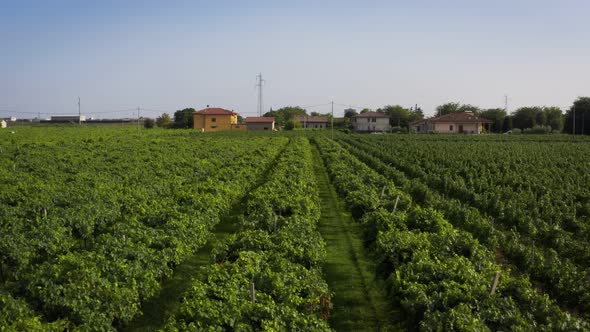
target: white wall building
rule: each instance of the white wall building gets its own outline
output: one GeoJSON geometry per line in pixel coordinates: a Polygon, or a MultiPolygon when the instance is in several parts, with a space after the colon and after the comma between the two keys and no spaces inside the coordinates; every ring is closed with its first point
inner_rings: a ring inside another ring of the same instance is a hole
{"type": "Polygon", "coordinates": [[[387,114],[379,112],[367,112],[356,115],[352,119],[352,124],[354,131],[359,132],[385,132],[390,130],[391,128],[389,121],[389,117],[387,114]]]}

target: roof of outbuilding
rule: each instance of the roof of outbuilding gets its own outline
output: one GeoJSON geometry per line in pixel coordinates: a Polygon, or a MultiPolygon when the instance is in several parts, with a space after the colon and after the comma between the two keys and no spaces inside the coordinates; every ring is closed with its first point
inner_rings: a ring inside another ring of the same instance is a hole
{"type": "Polygon", "coordinates": [[[368,112],[362,113],[354,116],[354,117],[359,118],[374,118],[372,117],[381,118],[387,118],[389,117],[386,113],[370,111],[368,112]]]}
{"type": "Polygon", "coordinates": [[[275,118],[273,117],[248,117],[245,119],[246,123],[271,123],[275,121],[275,118]]]}
{"type": "Polygon", "coordinates": [[[226,109],[220,108],[205,108],[205,109],[193,112],[195,113],[193,114],[210,115],[233,115],[238,114],[234,112],[226,109]]]}

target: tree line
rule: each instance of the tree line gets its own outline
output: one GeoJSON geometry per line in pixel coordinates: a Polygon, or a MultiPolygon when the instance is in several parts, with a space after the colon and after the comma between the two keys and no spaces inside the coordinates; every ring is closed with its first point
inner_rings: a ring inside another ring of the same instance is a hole
{"type": "MultiPolygon", "coordinates": [[[[509,131],[522,131],[534,133],[562,132],[572,134],[575,127],[575,134],[590,134],[590,97],[579,97],[565,113],[557,106],[528,106],[519,108],[510,114],[503,108],[482,108],[473,105],[451,102],[440,105],[436,108],[435,117],[457,112],[471,112],[491,121],[490,131],[494,133],[501,133],[509,131]]],[[[413,121],[424,119],[423,110],[417,106],[407,108],[399,105],[387,105],[375,110],[389,115],[390,125],[394,128],[407,131],[413,121]]],[[[300,106],[288,106],[275,110],[271,110],[263,115],[267,117],[275,117],[276,125],[288,129],[292,129],[301,125],[293,119],[299,115],[324,116],[331,122],[332,115],[328,113],[309,112],[300,106]]],[[[194,108],[185,108],[176,111],[172,117],[166,113],[154,120],[149,119],[144,122],[145,126],[149,128],[153,127],[186,129],[193,128],[193,116],[194,108]]],[[[352,128],[352,117],[372,110],[366,108],[359,111],[352,108],[344,109],[344,118],[334,119],[335,128],[352,128]]],[[[240,123],[244,120],[239,116],[237,121],[240,123]]]]}

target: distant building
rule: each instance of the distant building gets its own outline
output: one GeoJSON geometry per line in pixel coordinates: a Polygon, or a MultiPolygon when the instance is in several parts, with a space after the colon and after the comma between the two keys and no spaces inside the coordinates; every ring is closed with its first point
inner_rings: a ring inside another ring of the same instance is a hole
{"type": "Polygon", "coordinates": [[[353,116],[352,121],[353,130],[357,132],[383,132],[388,131],[392,128],[389,123],[389,117],[387,114],[380,112],[374,112],[370,111],[353,116]]]}
{"type": "Polygon", "coordinates": [[[230,130],[246,130],[246,125],[236,123],[238,114],[229,110],[221,108],[206,108],[202,110],[193,112],[193,128],[204,132],[208,132],[230,130]]]}
{"type": "Polygon", "coordinates": [[[422,120],[415,121],[410,123],[410,128],[417,133],[452,133],[479,134],[488,130],[492,121],[475,115],[473,112],[458,112],[456,113],[450,113],[445,115],[422,120]]]}
{"type": "Polygon", "coordinates": [[[86,121],[86,117],[82,115],[78,116],[79,115],[74,116],[69,115],[65,116],[51,116],[51,122],[64,123],[74,122],[76,123],[81,122],[85,122],[86,121]]]}
{"type": "Polygon", "coordinates": [[[275,118],[273,117],[247,117],[245,120],[248,130],[265,130],[274,131],[275,129],[275,118]]]}
{"type": "Polygon", "coordinates": [[[299,122],[302,128],[323,129],[327,128],[328,124],[328,118],[324,116],[314,116],[300,115],[296,115],[293,120],[299,122]]]}
{"type": "Polygon", "coordinates": [[[7,128],[7,122],[5,120],[1,120],[0,123],[0,128],[7,128]]]}

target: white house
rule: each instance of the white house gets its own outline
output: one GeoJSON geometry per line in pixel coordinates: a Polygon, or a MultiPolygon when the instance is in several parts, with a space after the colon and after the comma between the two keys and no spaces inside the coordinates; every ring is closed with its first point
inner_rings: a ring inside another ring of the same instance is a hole
{"type": "Polygon", "coordinates": [[[302,128],[323,129],[327,128],[328,126],[328,118],[324,116],[314,116],[300,115],[296,115],[295,117],[294,115],[294,120],[299,122],[302,128]]]}
{"type": "Polygon", "coordinates": [[[391,128],[389,121],[390,120],[388,115],[384,113],[380,112],[374,112],[373,111],[362,113],[357,115],[352,118],[352,124],[354,131],[359,132],[382,132],[389,131],[391,128]]]}
{"type": "Polygon", "coordinates": [[[428,119],[420,120],[410,123],[410,127],[417,133],[462,133],[479,134],[483,132],[488,131],[491,121],[487,119],[477,116],[472,112],[459,112],[455,113],[451,113],[441,116],[428,119]]]}
{"type": "Polygon", "coordinates": [[[6,128],[7,126],[7,124],[5,120],[1,120],[0,123],[0,128],[6,128]]]}

